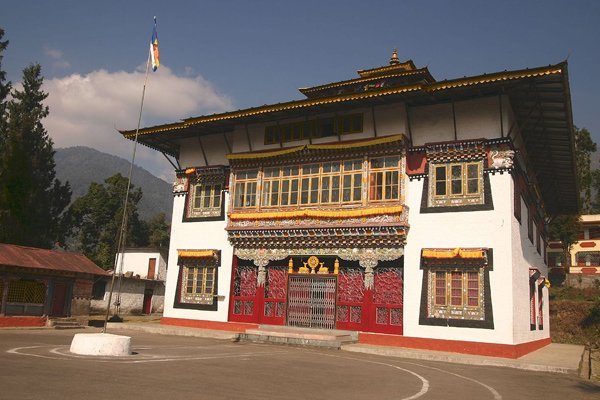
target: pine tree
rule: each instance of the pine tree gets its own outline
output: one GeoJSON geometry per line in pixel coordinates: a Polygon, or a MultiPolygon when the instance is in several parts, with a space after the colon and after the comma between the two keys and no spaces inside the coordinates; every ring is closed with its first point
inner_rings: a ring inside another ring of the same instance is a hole
{"type": "Polygon", "coordinates": [[[0,242],[46,248],[50,248],[63,241],[64,233],[63,212],[70,202],[71,191],[68,183],[63,184],[55,178],[55,169],[53,143],[42,123],[42,119],[48,115],[49,109],[43,103],[47,96],[42,90],[43,79],[40,64],[33,64],[24,69],[23,76],[22,89],[14,91],[7,105],[6,129],[2,133],[3,138],[0,154],[0,242]]]}
{"type": "Polygon", "coordinates": [[[1,153],[2,144],[6,134],[6,130],[7,120],[6,115],[7,97],[10,92],[11,88],[11,83],[8,81],[6,81],[6,72],[2,70],[2,64],[3,56],[2,54],[9,44],[8,40],[2,41],[5,31],[0,27],[0,151],[1,153]]]}

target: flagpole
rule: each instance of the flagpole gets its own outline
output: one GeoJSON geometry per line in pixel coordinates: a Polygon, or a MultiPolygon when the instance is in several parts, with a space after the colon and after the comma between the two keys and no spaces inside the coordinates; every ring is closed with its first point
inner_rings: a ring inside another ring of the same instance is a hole
{"type": "MultiPolygon", "coordinates": [[[[138,140],[138,135],[140,127],[146,88],[149,72],[149,68],[151,61],[151,56],[152,47],[150,46],[149,48],[144,81],[137,124],[133,149],[129,170],[127,188],[124,198],[123,209],[123,213],[117,248],[113,270],[109,295],[102,333],[106,333],[107,325],[110,312],[111,304],[115,281],[115,276],[119,270],[119,291],[117,299],[116,315],[118,315],[120,303],[120,295],[124,254],[119,259],[119,255],[124,247],[126,240],[127,218],[127,208],[133,168],[135,159],[138,140]]],[[[155,26],[156,24],[156,17],[154,17],[155,26]]]]}

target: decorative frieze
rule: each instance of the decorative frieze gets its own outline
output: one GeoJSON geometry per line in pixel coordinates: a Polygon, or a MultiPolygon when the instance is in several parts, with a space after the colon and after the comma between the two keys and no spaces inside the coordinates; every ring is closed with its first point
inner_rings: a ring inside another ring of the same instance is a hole
{"type": "Polygon", "coordinates": [[[336,256],[343,260],[352,261],[358,261],[360,266],[365,268],[365,276],[364,285],[366,289],[373,289],[373,276],[374,270],[380,261],[390,261],[398,259],[403,256],[403,247],[383,248],[331,248],[319,247],[299,249],[297,248],[268,248],[234,248],[234,254],[241,259],[251,260],[259,267],[257,281],[257,285],[261,286],[265,284],[266,271],[265,267],[272,261],[282,260],[290,256],[310,256],[314,255],[327,256],[336,256]]]}

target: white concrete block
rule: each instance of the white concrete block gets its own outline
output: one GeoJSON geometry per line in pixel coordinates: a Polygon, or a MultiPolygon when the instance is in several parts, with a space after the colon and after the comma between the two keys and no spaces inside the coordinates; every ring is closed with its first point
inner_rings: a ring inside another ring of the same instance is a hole
{"type": "Polygon", "coordinates": [[[73,353],[83,355],[110,356],[126,356],[131,354],[131,337],[104,333],[79,333],[74,335],[71,345],[70,350],[73,353]]]}

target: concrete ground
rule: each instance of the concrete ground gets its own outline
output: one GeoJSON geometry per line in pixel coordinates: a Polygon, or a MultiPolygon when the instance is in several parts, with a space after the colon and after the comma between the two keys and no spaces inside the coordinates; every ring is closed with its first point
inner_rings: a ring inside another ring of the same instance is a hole
{"type": "Polygon", "coordinates": [[[123,357],[80,356],[69,353],[69,345],[75,333],[99,331],[94,328],[78,330],[0,330],[0,399],[114,399],[241,399],[325,399],[332,400],[371,399],[563,399],[600,399],[600,386],[572,375],[486,366],[411,359],[393,356],[238,342],[234,340],[152,334],[141,330],[121,329],[110,333],[131,336],[134,354],[123,357]]]}
{"type": "MultiPolygon", "coordinates": [[[[526,370],[573,374],[579,374],[584,352],[584,346],[553,343],[543,348],[517,359],[512,359],[443,352],[412,349],[387,346],[381,346],[361,344],[348,344],[342,346],[342,350],[350,352],[381,355],[386,356],[474,365],[506,367],[526,370]]],[[[124,329],[142,331],[159,334],[202,337],[234,340],[238,334],[234,332],[181,327],[168,325],[161,325],[157,319],[125,319],[124,323],[108,323],[108,330],[115,334],[124,329]]]]}

